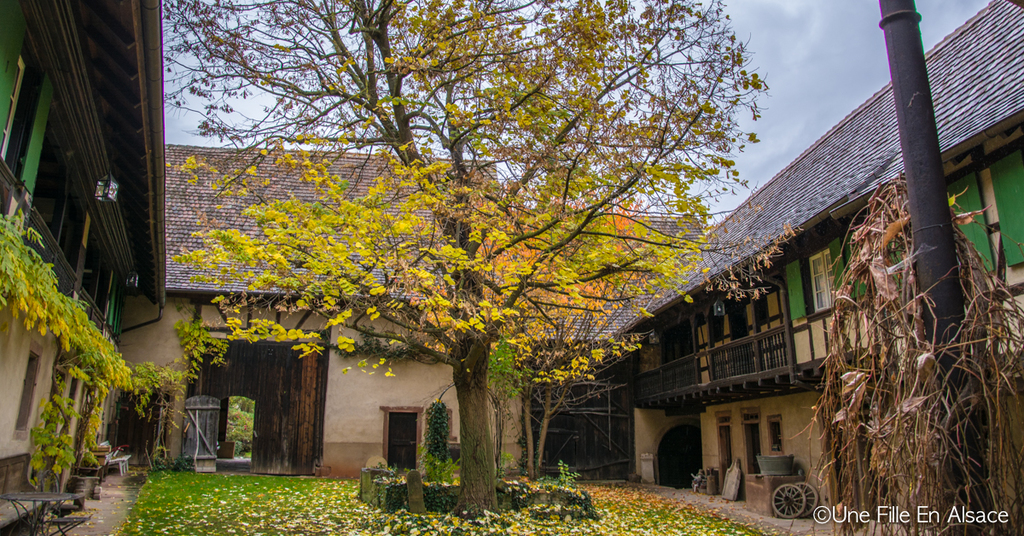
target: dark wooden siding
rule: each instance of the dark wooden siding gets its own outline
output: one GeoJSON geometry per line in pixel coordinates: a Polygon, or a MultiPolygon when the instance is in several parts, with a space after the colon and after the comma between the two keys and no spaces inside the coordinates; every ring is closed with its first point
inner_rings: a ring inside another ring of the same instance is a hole
{"type": "Polygon", "coordinates": [[[127,445],[126,453],[132,455],[131,464],[143,464],[147,462],[155,444],[158,421],[158,408],[152,404],[141,416],[137,409],[138,400],[132,395],[125,393],[120,398],[115,408],[117,414],[115,440],[112,447],[127,445]]]}
{"type": "Polygon", "coordinates": [[[204,394],[223,399],[232,396],[244,396],[255,401],[252,473],[288,475],[311,475],[322,460],[323,431],[328,361],[325,355],[300,358],[298,351],[292,349],[293,343],[286,343],[233,341],[230,345],[222,366],[204,364],[197,381],[190,390],[190,395],[204,394]]]}
{"type": "MultiPolygon", "coordinates": [[[[633,454],[633,431],[631,391],[628,382],[629,362],[624,362],[614,367],[599,378],[600,382],[613,388],[576,406],[568,408],[552,418],[545,445],[543,471],[549,474],[557,474],[559,460],[568,465],[585,480],[624,480],[635,470],[632,466],[633,454]]],[[[536,434],[539,430],[539,415],[535,413],[534,425],[536,434]]],[[[535,401],[533,407],[538,408],[540,401],[535,401]]]]}

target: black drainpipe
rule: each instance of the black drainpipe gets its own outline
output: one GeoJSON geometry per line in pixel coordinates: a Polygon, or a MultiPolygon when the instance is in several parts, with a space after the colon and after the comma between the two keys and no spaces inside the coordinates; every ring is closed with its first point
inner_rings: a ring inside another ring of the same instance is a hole
{"type": "MultiPolygon", "coordinates": [[[[886,42],[907,184],[909,208],[913,233],[913,251],[920,288],[934,304],[933,309],[924,311],[926,336],[938,346],[952,342],[958,337],[958,329],[964,318],[964,299],[959,279],[959,265],[955,247],[933,105],[919,25],[921,19],[913,0],[880,0],[881,23],[886,42]]],[[[985,470],[980,463],[972,463],[965,475],[958,466],[950,468],[961,501],[973,510],[988,509],[983,486],[985,470]]],[[[984,440],[981,428],[969,418],[951,426],[951,439],[965,450],[967,460],[980,462],[984,440]]],[[[955,402],[968,381],[967,373],[955,365],[959,357],[955,352],[947,351],[936,357],[945,377],[946,397],[955,402]]]]}
{"type": "Polygon", "coordinates": [[[136,329],[153,324],[160,321],[162,317],[164,310],[165,305],[162,299],[159,306],[158,315],[156,318],[121,330],[122,334],[132,330],[136,329]]]}

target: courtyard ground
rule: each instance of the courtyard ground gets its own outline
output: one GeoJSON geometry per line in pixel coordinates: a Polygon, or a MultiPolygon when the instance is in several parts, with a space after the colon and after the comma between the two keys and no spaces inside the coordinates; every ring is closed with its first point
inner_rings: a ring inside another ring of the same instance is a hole
{"type": "Polygon", "coordinates": [[[534,517],[528,511],[507,513],[472,524],[454,517],[437,515],[414,516],[406,513],[387,514],[361,503],[356,498],[359,483],[347,480],[182,473],[153,473],[143,488],[126,522],[116,534],[120,536],[165,535],[197,536],[208,535],[241,535],[256,536],[291,535],[408,534],[412,536],[433,534],[460,535],[504,534],[509,535],[616,535],[625,534],[698,536],[709,535],[755,536],[769,533],[701,511],[692,506],[667,500],[641,488],[618,486],[584,486],[592,495],[601,520],[555,520],[548,516],[534,517]]]}

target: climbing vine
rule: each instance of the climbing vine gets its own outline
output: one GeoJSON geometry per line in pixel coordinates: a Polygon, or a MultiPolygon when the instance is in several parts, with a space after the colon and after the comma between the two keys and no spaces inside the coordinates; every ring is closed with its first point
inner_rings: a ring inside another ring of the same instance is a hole
{"type": "Polygon", "coordinates": [[[180,320],[175,323],[175,329],[182,347],[186,373],[186,381],[191,381],[196,378],[199,370],[205,359],[209,359],[211,364],[218,365],[224,362],[223,358],[228,348],[228,340],[214,338],[200,318],[197,316],[190,321],[180,320]]]}
{"type": "MultiPolygon", "coordinates": [[[[41,237],[34,229],[23,229],[23,217],[20,212],[12,217],[0,216],[0,308],[8,308],[15,321],[20,321],[26,329],[45,335],[52,333],[60,348],[55,360],[50,395],[42,402],[42,423],[31,431],[36,448],[31,461],[33,468],[60,475],[82,457],[90,457],[89,448],[95,444],[95,434],[85,433],[82,442],[77,448],[71,434],[71,422],[85,417],[87,427],[99,426],[99,404],[87,404],[84,417],[75,410],[74,401],[66,392],[67,377],[78,379],[85,387],[87,400],[102,400],[111,388],[131,388],[131,372],[114,346],[89,319],[82,302],[62,294],[58,288],[57,279],[50,267],[27,242],[41,243],[41,237]]],[[[7,331],[11,327],[3,322],[0,331],[7,331]]]]}

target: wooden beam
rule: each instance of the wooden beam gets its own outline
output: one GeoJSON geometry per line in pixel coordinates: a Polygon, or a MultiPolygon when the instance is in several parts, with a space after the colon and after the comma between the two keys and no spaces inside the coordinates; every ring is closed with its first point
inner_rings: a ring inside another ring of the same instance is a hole
{"type": "MultiPolygon", "coordinates": [[[[132,61],[120,53],[117,46],[113,44],[101,34],[87,29],[86,34],[87,37],[104,57],[109,59],[110,63],[119,69],[131,80],[137,80],[139,72],[137,66],[132,63],[132,61]]],[[[103,60],[102,58],[94,57],[93,64],[103,60]]]]}
{"type": "Polygon", "coordinates": [[[130,48],[136,46],[136,40],[134,34],[119,24],[116,18],[108,12],[94,0],[86,0],[81,3],[86,6],[90,12],[89,20],[86,24],[87,28],[109,35],[115,38],[126,48],[130,48]]]}

